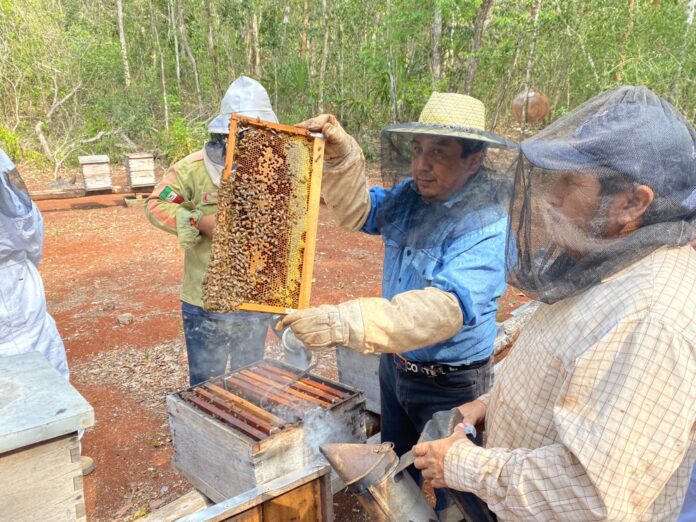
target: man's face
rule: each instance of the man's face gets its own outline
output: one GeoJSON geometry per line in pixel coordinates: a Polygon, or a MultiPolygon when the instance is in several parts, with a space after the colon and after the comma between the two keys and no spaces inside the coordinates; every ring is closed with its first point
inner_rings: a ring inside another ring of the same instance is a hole
{"type": "Polygon", "coordinates": [[[602,186],[595,174],[584,172],[564,172],[557,173],[547,190],[545,198],[544,222],[555,243],[568,251],[577,258],[597,249],[605,247],[608,242],[612,241],[621,235],[621,229],[626,220],[622,218],[626,202],[625,196],[631,192],[622,192],[609,195],[602,194],[602,186]]]}
{"type": "Polygon", "coordinates": [[[422,135],[415,135],[412,140],[413,151],[412,160],[412,175],[422,197],[426,202],[441,201],[445,200],[460,189],[478,170],[483,160],[483,152],[475,152],[462,158],[462,144],[457,140],[453,138],[422,135]]]}

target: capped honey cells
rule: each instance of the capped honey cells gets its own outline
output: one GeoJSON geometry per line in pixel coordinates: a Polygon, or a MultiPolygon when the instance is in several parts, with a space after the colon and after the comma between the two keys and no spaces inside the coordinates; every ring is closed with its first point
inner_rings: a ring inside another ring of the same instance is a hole
{"type": "Polygon", "coordinates": [[[323,139],[305,130],[256,120],[252,121],[232,116],[226,166],[220,185],[217,221],[213,237],[210,263],[203,282],[204,306],[210,312],[225,313],[241,309],[283,313],[290,309],[308,307],[316,235],[323,151],[323,139]]]}

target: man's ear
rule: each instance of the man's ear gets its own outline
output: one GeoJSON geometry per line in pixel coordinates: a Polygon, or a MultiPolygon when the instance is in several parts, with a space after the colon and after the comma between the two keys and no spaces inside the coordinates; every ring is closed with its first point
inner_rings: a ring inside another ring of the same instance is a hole
{"type": "Polygon", "coordinates": [[[654,193],[652,189],[645,185],[639,185],[631,192],[626,192],[621,195],[623,200],[620,207],[619,223],[624,226],[628,225],[640,220],[643,215],[654,199],[654,193]]]}
{"type": "Polygon", "coordinates": [[[467,174],[473,174],[477,172],[481,166],[484,160],[484,151],[477,151],[470,154],[466,157],[467,163],[468,163],[467,174]]]}

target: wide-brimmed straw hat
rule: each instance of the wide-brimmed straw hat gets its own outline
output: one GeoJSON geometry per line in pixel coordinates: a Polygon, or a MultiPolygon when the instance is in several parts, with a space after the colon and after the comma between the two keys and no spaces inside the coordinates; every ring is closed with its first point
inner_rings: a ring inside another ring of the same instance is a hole
{"type": "Polygon", "coordinates": [[[515,143],[495,133],[485,130],[485,106],[480,100],[466,95],[455,93],[443,93],[433,92],[420,114],[418,122],[395,124],[384,129],[383,133],[422,134],[454,137],[479,141],[487,143],[491,146],[513,148],[517,146],[515,143]]]}

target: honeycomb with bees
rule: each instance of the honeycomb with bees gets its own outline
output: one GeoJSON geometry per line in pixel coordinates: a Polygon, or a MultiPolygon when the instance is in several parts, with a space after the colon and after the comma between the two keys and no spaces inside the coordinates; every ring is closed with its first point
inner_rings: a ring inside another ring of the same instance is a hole
{"type": "Polygon", "coordinates": [[[225,168],[220,185],[217,221],[213,236],[210,262],[203,281],[204,307],[210,312],[225,313],[241,309],[277,313],[308,307],[317,227],[323,157],[323,138],[306,130],[232,115],[225,168]]]}

